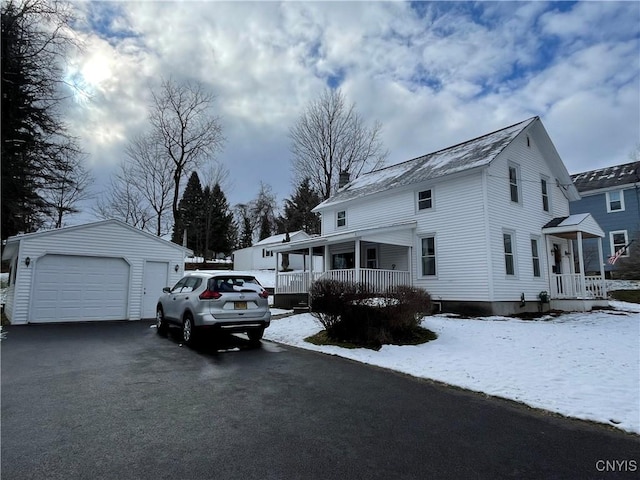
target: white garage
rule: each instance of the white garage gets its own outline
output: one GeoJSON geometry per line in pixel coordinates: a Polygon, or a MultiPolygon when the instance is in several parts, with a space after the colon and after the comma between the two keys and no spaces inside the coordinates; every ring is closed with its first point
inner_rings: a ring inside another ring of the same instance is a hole
{"type": "Polygon", "coordinates": [[[5,312],[12,324],[117,320],[137,320],[143,318],[154,318],[156,301],[164,286],[173,285],[183,274],[184,257],[191,254],[189,250],[116,220],[109,220],[83,225],[11,237],[7,242],[1,259],[9,261],[10,270],[5,312]]]}

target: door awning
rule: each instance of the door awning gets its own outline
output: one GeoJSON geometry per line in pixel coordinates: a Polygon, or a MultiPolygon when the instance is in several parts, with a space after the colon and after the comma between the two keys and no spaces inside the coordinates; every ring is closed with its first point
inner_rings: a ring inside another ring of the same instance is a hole
{"type": "Polygon", "coordinates": [[[542,227],[542,234],[551,235],[562,238],[573,239],[577,238],[577,233],[581,231],[583,238],[601,238],[605,236],[604,232],[594,218],[588,213],[583,213],[555,218],[542,227]]]}

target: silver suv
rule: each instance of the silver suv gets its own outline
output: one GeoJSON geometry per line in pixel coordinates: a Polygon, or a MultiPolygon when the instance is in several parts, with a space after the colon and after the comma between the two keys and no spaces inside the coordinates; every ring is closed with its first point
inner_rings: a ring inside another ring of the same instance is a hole
{"type": "Polygon", "coordinates": [[[264,329],[270,325],[271,315],[268,303],[268,293],[251,274],[231,271],[225,272],[197,272],[187,273],[174,287],[167,287],[163,289],[164,294],[159,298],[156,311],[157,333],[165,337],[170,326],[181,327],[184,341],[188,346],[193,346],[200,332],[204,329],[232,332],[246,333],[253,343],[258,343],[263,335],[264,329]]]}

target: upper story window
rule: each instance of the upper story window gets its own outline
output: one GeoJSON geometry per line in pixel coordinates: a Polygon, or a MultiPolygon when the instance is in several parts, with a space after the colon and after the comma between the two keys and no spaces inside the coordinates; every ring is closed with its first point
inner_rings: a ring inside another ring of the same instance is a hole
{"type": "Polygon", "coordinates": [[[547,179],[543,178],[541,180],[541,185],[542,205],[543,209],[545,212],[549,212],[550,208],[549,197],[548,184],[547,179]]]}
{"type": "Polygon", "coordinates": [[[417,200],[418,204],[418,210],[432,209],[433,205],[433,191],[431,189],[427,190],[418,192],[418,196],[417,200]]]}
{"type": "Polygon", "coordinates": [[[610,232],[610,239],[611,255],[613,256],[620,251],[620,257],[628,257],[629,255],[628,249],[624,249],[628,244],[628,235],[626,230],[622,230],[620,231],[614,231],[610,232]]]}
{"type": "Polygon", "coordinates": [[[520,179],[519,168],[514,165],[509,165],[508,169],[509,175],[510,197],[512,202],[519,203],[520,201],[520,179]]]}
{"type": "Polygon", "coordinates": [[[336,225],[338,228],[347,226],[346,225],[346,211],[339,211],[338,213],[337,211],[336,221],[336,225]]]}
{"type": "Polygon", "coordinates": [[[623,191],[612,191],[606,193],[607,209],[608,213],[619,211],[624,211],[625,209],[623,191]]]}

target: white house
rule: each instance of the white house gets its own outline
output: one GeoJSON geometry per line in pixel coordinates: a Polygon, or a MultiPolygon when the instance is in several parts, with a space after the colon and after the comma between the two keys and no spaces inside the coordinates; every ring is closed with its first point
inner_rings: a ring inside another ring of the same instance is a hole
{"type": "Polygon", "coordinates": [[[365,283],[372,292],[379,292],[397,284],[408,284],[423,288],[430,293],[435,304],[445,311],[506,314],[552,308],[585,310],[606,302],[604,272],[587,278],[583,272],[582,238],[594,237],[601,249],[603,232],[589,214],[570,216],[569,201],[581,198],[540,119],[535,117],[458,145],[363,175],[340,188],[335,194],[314,209],[322,218],[321,236],[273,248],[278,253],[304,252],[322,258],[324,268],[300,273],[279,273],[276,278],[275,305],[288,306],[303,299],[310,283],[320,278],[332,278],[365,283]],[[577,240],[577,252],[572,249],[572,239],[577,240]]]}
{"type": "Polygon", "coordinates": [[[142,231],[118,220],[108,220],[82,225],[15,236],[7,240],[2,257],[10,263],[9,284],[6,297],[5,312],[12,324],[79,321],[116,320],[135,320],[155,317],[155,308],[163,287],[172,285],[183,275],[185,255],[193,253],[183,247],[142,231]]]}
{"type": "MultiPolygon", "coordinates": [[[[234,269],[246,271],[249,270],[269,270],[282,269],[282,257],[277,264],[273,248],[279,246],[287,242],[287,233],[270,236],[258,242],[253,246],[237,250],[233,252],[234,269]]],[[[302,270],[305,266],[306,259],[303,255],[293,254],[288,257],[288,269],[295,270],[302,270]]],[[[312,236],[301,230],[288,234],[290,242],[297,242],[303,240],[308,240],[312,236]]]]}

